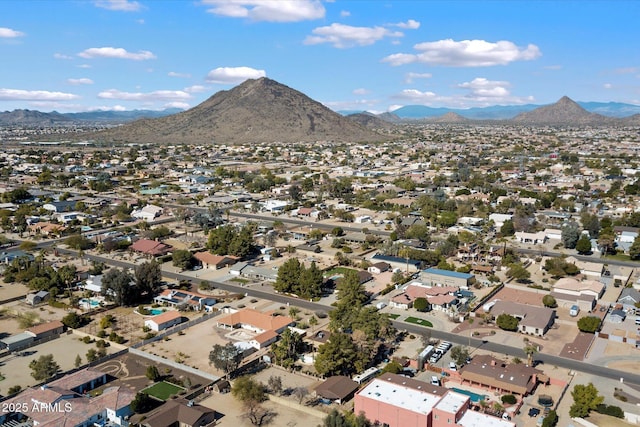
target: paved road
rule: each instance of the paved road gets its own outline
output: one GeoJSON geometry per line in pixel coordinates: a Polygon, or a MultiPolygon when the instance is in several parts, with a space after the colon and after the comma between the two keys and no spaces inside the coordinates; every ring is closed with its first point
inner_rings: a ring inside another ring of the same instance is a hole
{"type": "MultiPolygon", "coordinates": [[[[624,382],[640,385],[640,374],[620,371],[584,362],[543,353],[536,353],[535,360],[542,363],[613,379],[624,378],[624,382]]],[[[319,303],[302,300],[253,288],[249,288],[238,285],[208,280],[217,288],[236,293],[243,293],[250,297],[265,299],[280,303],[293,305],[314,312],[326,312],[331,308],[319,303]]],[[[522,348],[515,347],[460,335],[435,329],[429,328],[432,337],[449,341],[454,343],[510,356],[515,356],[526,360],[526,355],[522,348]]],[[[104,262],[110,265],[122,268],[131,268],[135,265],[132,263],[95,255],[85,254],[86,259],[104,262]]],[[[425,327],[395,320],[391,323],[399,330],[405,330],[414,334],[420,334],[425,332],[425,327]]],[[[177,280],[193,280],[193,277],[184,274],[168,272],[163,272],[164,277],[177,280]]],[[[77,256],[76,251],[60,248],[59,252],[77,256]]]]}
{"type": "MultiPolygon", "coordinates": [[[[581,261],[590,262],[636,268],[640,267],[640,263],[632,261],[625,261],[608,258],[596,257],[585,255],[572,254],[571,256],[581,261]]],[[[509,248],[521,253],[531,255],[551,257],[559,257],[565,255],[567,255],[560,252],[540,250],[538,249],[533,249],[521,248],[516,246],[512,246],[509,248]]]]}

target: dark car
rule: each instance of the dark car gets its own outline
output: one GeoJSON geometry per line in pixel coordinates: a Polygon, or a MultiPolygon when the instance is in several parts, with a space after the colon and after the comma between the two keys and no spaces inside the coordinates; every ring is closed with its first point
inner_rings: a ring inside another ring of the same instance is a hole
{"type": "Polygon", "coordinates": [[[540,414],[540,410],[537,408],[530,408],[528,412],[529,417],[536,417],[540,414]]]}

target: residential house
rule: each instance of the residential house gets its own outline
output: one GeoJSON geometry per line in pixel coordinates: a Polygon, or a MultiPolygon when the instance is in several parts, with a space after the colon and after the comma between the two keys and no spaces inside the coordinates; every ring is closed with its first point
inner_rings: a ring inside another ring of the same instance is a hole
{"type": "Polygon", "coordinates": [[[573,264],[579,269],[581,273],[594,279],[599,280],[604,272],[604,264],[596,262],[591,262],[579,260],[572,256],[570,256],[565,259],[565,262],[573,264]]]}
{"type": "Polygon", "coordinates": [[[512,220],[513,216],[512,214],[504,214],[494,213],[489,215],[489,221],[493,221],[495,228],[499,230],[504,224],[504,222],[512,220]]]}
{"type": "Polygon", "coordinates": [[[29,224],[27,228],[31,235],[35,235],[39,234],[45,236],[61,236],[66,229],[64,225],[48,222],[38,222],[33,224],[29,224]]]}
{"type": "Polygon", "coordinates": [[[323,382],[316,386],[314,391],[316,395],[324,399],[341,404],[349,400],[353,397],[359,386],[359,384],[346,376],[333,376],[328,378],[323,382]]]}
{"type": "Polygon", "coordinates": [[[160,216],[163,212],[163,208],[155,205],[145,205],[142,209],[134,210],[131,214],[131,216],[137,219],[140,219],[145,221],[150,222],[154,220],[160,216]]]}
{"type": "Polygon", "coordinates": [[[624,288],[621,293],[617,301],[617,303],[622,305],[623,310],[630,312],[635,312],[639,308],[636,304],[640,303],[640,290],[633,288],[624,288]]]}
{"type": "Polygon", "coordinates": [[[195,311],[199,311],[204,310],[208,312],[213,311],[213,306],[216,304],[217,300],[209,296],[203,295],[197,293],[184,290],[166,289],[154,298],[154,302],[161,305],[177,308],[187,307],[195,311]]]}
{"type": "Polygon", "coordinates": [[[182,316],[179,312],[174,310],[170,310],[158,315],[156,315],[151,318],[144,321],[144,325],[154,331],[157,332],[167,329],[176,325],[182,323],[182,316]]]}
{"type": "Polygon", "coordinates": [[[464,365],[459,372],[463,382],[472,386],[484,388],[503,394],[512,394],[522,396],[526,396],[533,393],[538,383],[544,383],[548,382],[548,377],[543,372],[523,363],[516,364],[503,361],[495,358],[490,355],[475,355],[469,364],[464,365]]]}
{"type": "Polygon", "coordinates": [[[277,270],[255,266],[244,262],[239,262],[232,266],[229,270],[229,274],[236,276],[240,276],[248,278],[255,280],[262,280],[272,282],[276,282],[278,274],[277,270]]]}
{"type": "Polygon", "coordinates": [[[551,295],[555,298],[558,305],[562,307],[570,307],[573,305],[579,305],[580,309],[589,312],[594,308],[597,302],[603,294],[605,290],[605,286],[601,282],[594,280],[586,280],[580,281],[574,278],[561,278],[553,285],[551,295]]]}
{"type": "Polygon", "coordinates": [[[522,232],[515,232],[515,240],[521,243],[536,244],[544,244],[547,238],[546,234],[542,231],[536,233],[522,232]]]}
{"type": "Polygon", "coordinates": [[[145,239],[141,239],[134,242],[130,247],[131,250],[147,255],[152,256],[160,256],[165,255],[172,251],[172,247],[164,243],[154,240],[145,239]]]}
{"type": "Polygon", "coordinates": [[[623,322],[626,318],[627,313],[624,310],[620,309],[614,309],[609,315],[607,318],[610,323],[614,323],[618,324],[623,322]]]}
{"type": "Polygon", "coordinates": [[[156,410],[148,414],[140,424],[142,427],[165,427],[169,426],[190,427],[201,427],[212,426],[216,424],[216,420],[219,416],[216,411],[204,406],[192,403],[194,401],[186,401],[183,399],[173,399],[167,401],[156,410]]]}
{"type": "Polygon", "coordinates": [[[494,319],[503,314],[508,314],[515,317],[519,320],[518,327],[518,331],[525,334],[540,336],[544,336],[554,323],[556,315],[556,311],[546,307],[539,307],[508,301],[498,300],[491,309],[491,313],[494,319]]]}
{"type": "Polygon", "coordinates": [[[15,334],[0,340],[0,349],[12,352],[28,347],[32,344],[35,339],[33,335],[27,332],[23,332],[21,333],[15,334]]]}
{"type": "Polygon", "coordinates": [[[472,410],[470,397],[446,388],[395,374],[386,373],[374,379],[363,388],[356,393],[354,401],[354,413],[363,413],[368,420],[384,426],[395,427],[463,427],[481,426],[494,427],[516,427],[513,422],[472,410]]]}
{"type": "Polygon", "coordinates": [[[251,331],[256,334],[248,344],[252,347],[259,349],[264,348],[277,340],[278,335],[287,327],[295,324],[295,320],[288,316],[279,316],[269,312],[265,314],[253,309],[246,308],[239,311],[234,311],[230,314],[221,318],[217,319],[216,323],[218,327],[225,329],[245,329],[251,331]]]}
{"type": "Polygon", "coordinates": [[[103,275],[89,275],[84,284],[79,286],[82,288],[93,292],[98,294],[102,293],[102,281],[103,275]]]}
{"type": "Polygon", "coordinates": [[[200,261],[204,269],[218,270],[232,265],[236,263],[239,258],[234,256],[219,255],[215,255],[207,251],[194,253],[194,257],[199,261],[200,261]]]}
{"type": "Polygon", "coordinates": [[[633,243],[635,239],[639,234],[640,228],[633,227],[615,226],[614,229],[615,239],[615,243],[618,248],[624,251],[624,253],[628,253],[629,249],[633,243]]]}
{"type": "Polygon", "coordinates": [[[85,393],[105,384],[108,376],[103,372],[87,368],[61,378],[39,387],[32,387],[4,401],[7,408],[15,408],[15,411],[8,411],[0,413],[0,424],[7,425],[21,425],[16,421],[28,417],[30,424],[40,427],[108,425],[115,426],[129,426],[128,420],[132,413],[130,405],[135,396],[135,392],[125,387],[108,387],[95,397],[85,393]],[[60,408],[53,411],[49,408],[60,408]]]}
{"type": "Polygon", "coordinates": [[[59,213],[73,210],[77,202],[73,200],[67,200],[63,201],[54,201],[49,203],[45,203],[42,207],[43,209],[55,214],[55,213],[59,213]]]}
{"type": "Polygon", "coordinates": [[[391,266],[389,263],[385,262],[378,262],[374,264],[373,264],[367,268],[367,272],[378,275],[389,270],[390,270],[391,266]]]}

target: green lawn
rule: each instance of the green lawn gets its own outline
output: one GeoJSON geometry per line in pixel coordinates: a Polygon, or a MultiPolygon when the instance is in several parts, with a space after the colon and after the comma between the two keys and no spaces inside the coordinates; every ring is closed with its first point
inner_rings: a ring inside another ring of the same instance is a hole
{"type": "Polygon", "coordinates": [[[399,317],[401,316],[398,314],[387,314],[390,319],[395,320],[399,317]]]}
{"type": "Polygon", "coordinates": [[[427,320],[414,317],[410,316],[405,319],[406,322],[415,324],[427,327],[433,327],[433,324],[427,320]]]}
{"type": "Polygon", "coordinates": [[[623,253],[618,253],[614,255],[606,255],[603,257],[601,258],[607,259],[623,261],[634,261],[636,260],[631,260],[630,256],[623,253]]]}
{"type": "Polygon", "coordinates": [[[178,386],[164,381],[158,382],[147,388],[141,391],[164,401],[165,401],[172,395],[184,390],[184,388],[178,386]]]}

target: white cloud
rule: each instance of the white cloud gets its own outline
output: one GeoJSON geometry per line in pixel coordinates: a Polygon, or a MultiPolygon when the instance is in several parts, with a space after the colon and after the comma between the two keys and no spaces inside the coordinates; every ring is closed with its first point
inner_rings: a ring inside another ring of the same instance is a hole
{"type": "Polygon", "coordinates": [[[206,87],[201,85],[195,85],[188,87],[184,88],[184,91],[188,93],[200,93],[205,92],[209,90],[210,89],[206,87]]]}
{"type": "Polygon", "coordinates": [[[473,67],[503,65],[520,60],[534,60],[542,55],[537,45],[530,44],[525,48],[521,48],[509,41],[488,42],[484,40],[469,40],[455,41],[451,39],[416,44],[414,47],[417,53],[398,53],[387,56],[381,61],[390,63],[392,66],[396,66],[413,63],[424,63],[432,65],[459,67],[473,67]]]}
{"type": "Polygon", "coordinates": [[[97,7],[109,10],[118,11],[133,12],[138,11],[143,7],[140,3],[136,1],[124,0],[96,0],[94,4],[97,7]]]}
{"type": "Polygon", "coordinates": [[[424,92],[414,89],[405,89],[395,96],[395,98],[404,99],[409,101],[413,103],[429,103],[435,101],[439,99],[437,95],[433,92],[428,91],[424,92]]]}
{"type": "Polygon", "coordinates": [[[78,68],[87,69],[91,68],[93,67],[89,64],[81,64],[77,66],[78,68]]]}
{"type": "Polygon", "coordinates": [[[412,19],[410,19],[406,22],[401,22],[396,24],[392,24],[390,25],[395,26],[404,29],[417,29],[421,26],[420,22],[416,21],[412,19]]]}
{"type": "Polygon", "coordinates": [[[127,107],[120,105],[117,105],[113,106],[105,106],[93,107],[89,107],[87,111],[127,111],[127,107]]]}
{"type": "Polygon", "coordinates": [[[187,109],[191,106],[187,103],[183,102],[171,102],[164,105],[164,108],[174,108],[187,109]]]}
{"type": "Polygon", "coordinates": [[[319,19],[325,17],[325,8],[319,0],[208,0],[203,0],[201,3],[207,6],[213,6],[206,11],[221,16],[237,18],[246,18],[255,21],[282,22],[297,22],[301,21],[319,19]]]}
{"type": "Polygon", "coordinates": [[[412,82],[416,79],[427,79],[432,77],[432,73],[418,73],[410,72],[405,75],[404,83],[409,84],[414,83],[412,82]]]}
{"type": "Polygon", "coordinates": [[[0,27],[0,38],[16,38],[25,36],[25,33],[8,28],[4,27],[0,27]]]}
{"type": "Polygon", "coordinates": [[[348,17],[352,15],[351,14],[350,12],[346,10],[343,10],[340,12],[340,16],[344,18],[344,17],[348,17]]]}
{"type": "Polygon", "coordinates": [[[70,60],[74,58],[73,57],[65,54],[58,53],[54,53],[53,57],[56,59],[70,60]]]}
{"type": "Polygon", "coordinates": [[[371,92],[367,89],[363,88],[358,88],[352,91],[352,93],[356,95],[365,95],[370,93],[371,92]]]}
{"type": "Polygon", "coordinates": [[[78,54],[80,57],[89,59],[92,58],[114,58],[136,60],[144,60],[155,59],[156,57],[151,51],[140,51],[137,53],[129,52],[123,48],[105,47],[99,48],[89,48],[78,54]]]}
{"type": "Polygon", "coordinates": [[[207,75],[206,80],[207,82],[221,84],[235,84],[240,83],[248,79],[256,79],[267,76],[265,70],[259,70],[248,67],[220,67],[210,71],[207,75]]]}
{"type": "Polygon", "coordinates": [[[504,81],[491,81],[485,78],[476,78],[469,82],[465,82],[458,85],[458,87],[468,89],[471,91],[471,95],[476,98],[504,98],[510,95],[508,88],[511,83],[504,81]]]}
{"type": "Polygon", "coordinates": [[[125,92],[114,89],[108,89],[110,90],[103,91],[98,94],[98,98],[105,99],[114,99],[130,101],[182,101],[190,99],[191,95],[184,91],[178,91],[160,90],[146,93],[140,92],[125,92]]]}
{"type": "Polygon", "coordinates": [[[74,94],[61,92],[56,92],[40,90],[32,91],[28,90],[0,88],[0,101],[20,100],[31,101],[66,101],[80,98],[79,96],[74,94]]]}
{"type": "Polygon", "coordinates": [[[313,35],[308,36],[304,41],[305,44],[310,45],[329,43],[338,48],[342,48],[371,45],[380,40],[386,37],[402,37],[403,33],[391,31],[383,27],[357,27],[345,25],[337,23],[334,23],[329,26],[318,27],[312,30],[313,35]]]}
{"type": "Polygon", "coordinates": [[[613,87],[614,86],[610,83],[605,83],[604,85],[603,83],[603,88],[606,89],[612,89],[613,87]]]}
{"type": "Polygon", "coordinates": [[[390,105],[387,110],[388,112],[392,112],[398,109],[403,107],[405,105],[392,104],[394,105],[390,105]]]}
{"type": "Polygon", "coordinates": [[[188,73],[184,73],[174,72],[172,71],[168,73],[169,78],[170,77],[186,78],[190,78],[191,76],[192,75],[188,73]]]}
{"type": "Polygon", "coordinates": [[[94,81],[88,78],[76,78],[78,79],[73,78],[69,78],[68,80],[67,78],[67,83],[74,85],[87,85],[94,84],[94,81]]]}

